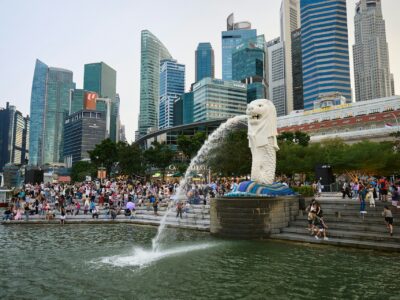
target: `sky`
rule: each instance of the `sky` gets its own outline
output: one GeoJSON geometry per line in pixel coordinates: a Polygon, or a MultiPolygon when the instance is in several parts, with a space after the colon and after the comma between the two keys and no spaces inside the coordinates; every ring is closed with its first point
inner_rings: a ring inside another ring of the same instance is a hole
{"type": "MultiPolygon", "coordinates": [[[[83,88],[83,78],[84,64],[103,61],[117,71],[117,91],[120,95],[121,101],[120,113],[122,122],[126,127],[126,134],[128,141],[134,141],[134,131],[137,130],[140,99],[140,38],[141,30],[148,29],[161,40],[175,59],[186,65],[186,91],[194,80],[195,62],[194,52],[199,42],[211,42],[215,55],[215,76],[221,79],[221,31],[226,30],[226,18],[231,13],[235,13],[235,21],[250,21],[259,34],[264,34],[267,41],[277,37],[280,31],[279,12],[281,0],[155,0],[149,1],[123,0],[0,0],[0,107],[5,107],[7,100],[24,114],[29,114],[31,90],[36,57],[50,66],[64,68],[72,71],[77,88],[83,88]]],[[[396,31],[400,26],[400,0],[382,0],[383,14],[386,24],[386,28],[391,70],[395,80],[396,94],[400,94],[400,54],[400,37],[396,31]]],[[[347,0],[349,37],[350,65],[352,69],[352,46],[354,42],[354,14],[355,0],[347,0]]]]}

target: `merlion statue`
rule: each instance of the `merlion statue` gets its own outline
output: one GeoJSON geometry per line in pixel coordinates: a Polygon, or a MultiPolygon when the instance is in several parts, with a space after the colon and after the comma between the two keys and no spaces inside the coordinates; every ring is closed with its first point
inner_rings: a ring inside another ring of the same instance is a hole
{"type": "Polygon", "coordinates": [[[246,112],[248,119],[248,135],[249,145],[252,155],[251,180],[261,184],[272,184],[275,178],[276,160],[276,153],[279,149],[277,142],[277,116],[275,107],[271,100],[264,99],[257,99],[248,104],[246,112]]]}

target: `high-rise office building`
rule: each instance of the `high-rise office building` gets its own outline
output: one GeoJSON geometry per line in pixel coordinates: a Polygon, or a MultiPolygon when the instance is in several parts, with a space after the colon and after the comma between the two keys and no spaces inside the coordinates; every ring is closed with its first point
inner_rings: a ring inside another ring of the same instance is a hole
{"type": "Polygon", "coordinates": [[[279,37],[268,42],[267,41],[268,65],[268,74],[269,92],[269,96],[270,100],[274,103],[278,116],[282,116],[286,114],[287,110],[286,92],[285,77],[285,55],[284,46],[282,42],[279,37]]]}
{"type": "Polygon", "coordinates": [[[349,61],[348,38],[347,21],[346,0],[301,0],[301,24],[303,80],[304,109],[312,109],[314,101],[324,94],[339,93],[351,102],[351,87],[349,61]]]}
{"type": "Polygon", "coordinates": [[[256,99],[262,99],[266,98],[266,71],[265,67],[266,65],[265,40],[264,35],[260,35],[260,36],[246,40],[234,49],[232,55],[232,79],[236,81],[240,81],[247,84],[247,102],[249,103],[256,99]]]}
{"type": "Polygon", "coordinates": [[[182,95],[176,99],[173,104],[173,126],[175,126],[182,125],[183,123],[183,95],[182,95]]]}
{"type": "Polygon", "coordinates": [[[160,82],[160,61],[164,59],[172,59],[172,57],[166,48],[157,37],[147,30],[143,30],[141,33],[141,66],[140,89],[140,110],[138,126],[140,136],[146,135],[147,131],[158,127],[159,94],[160,90],[159,86],[160,82]]]}
{"type": "Polygon", "coordinates": [[[354,21],[355,25],[355,43],[353,47],[354,65],[355,93],[356,101],[361,101],[379,98],[387,97],[392,95],[391,78],[389,62],[388,44],[386,38],[385,22],[382,15],[382,4],[380,0],[361,0],[356,5],[354,21]]]}
{"type": "Polygon", "coordinates": [[[175,100],[181,96],[184,92],[185,84],[185,65],[177,63],[177,60],[171,59],[165,59],[160,61],[160,91],[159,114],[159,121],[158,125],[159,129],[168,128],[173,126],[173,109],[175,100]]]}
{"type": "Polygon", "coordinates": [[[285,64],[285,83],[286,93],[285,91],[286,99],[286,114],[288,114],[294,109],[293,80],[293,71],[292,54],[292,32],[299,28],[300,28],[300,4],[299,0],[282,0],[280,10],[281,40],[283,43],[284,48],[285,64]]]}
{"type": "Polygon", "coordinates": [[[7,102],[5,108],[0,109],[0,171],[2,171],[4,166],[8,163],[17,164],[24,164],[29,158],[29,116],[23,117],[22,113],[15,109],[17,108],[11,105],[7,102]]]}
{"type": "Polygon", "coordinates": [[[106,118],[104,112],[93,110],[82,110],[68,116],[65,121],[64,138],[64,149],[63,151],[64,161],[67,167],[71,167],[76,162],[90,158],[88,152],[89,151],[94,149],[96,145],[101,143],[106,138],[106,118]]]}
{"type": "MultiPolygon", "coordinates": [[[[113,141],[117,142],[119,137],[118,129],[119,123],[119,97],[117,97],[116,88],[116,71],[112,68],[103,62],[86,64],[85,63],[84,70],[84,90],[98,93],[99,98],[107,98],[111,100],[111,106],[110,129],[109,138],[113,141]]],[[[101,107],[96,108],[101,110],[101,107]]]]}
{"type": "Polygon", "coordinates": [[[183,124],[190,124],[194,122],[193,114],[194,108],[194,95],[193,91],[189,91],[191,92],[184,93],[182,96],[183,106],[183,124]]]}
{"type": "Polygon", "coordinates": [[[219,119],[225,119],[245,113],[247,105],[247,89],[245,84],[239,82],[219,80],[219,79],[205,78],[193,85],[193,102],[194,106],[193,115],[194,122],[207,121],[219,119]]]}
{"type": "Polygon", "coordinates": [[[258,35],[256,29],[251,29],[251,23],[246,21],[247,22],[241,22],[235,23],[233,13],[228,16],[227,21],[227,31],[222,31],[222,80],[232,80],[232,51],[240,44],[244,41],[250,38],[254,38],[258,35]]]}
{"type": "Polygon", "coordinates": [[[29,164],[39,166],[46,164],[58,163],[63,161],[63,139],[64,121],[69,112],[70,96],[70,90],[75,88],[73,81],[73,73],[68,70],[57,68],[49,67],[38,59],[36,62],[32,87],[30,111],[30,126],[29,147],[30,159],[29,164]]]}
{"type": "Polygon", "coordinates": [[[293,110],[301,110],[304,108],[303,91],[303,82],[302,63],[302,59],[301,36],[301,29],[298,29],[292,32],[291,48],[292,46],[292,83],[293,89],[292,87],[293,93],[293,110]]]}
{"type": "Polygon", "coordinates": [[[204,78],[209,77],[214,78],[215,76],[214,53],[214,51],[210,43],[199,43],[197,48],[195,52],[195,82],[199,81],[204,78]]]}

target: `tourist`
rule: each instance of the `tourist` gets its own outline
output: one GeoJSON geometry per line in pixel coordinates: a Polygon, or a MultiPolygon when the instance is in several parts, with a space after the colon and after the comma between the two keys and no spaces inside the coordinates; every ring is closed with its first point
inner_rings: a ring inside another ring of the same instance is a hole
{"type": "Polygon", "coordinates": [[[63,207],[61,207],[60,216],[60,224],[63,225],[65,224],[66,214],[65,208],[63,207]]]}
{"type": "Polygon", "coordinates": [[[99,217],[99,211],[95,205],[91,210],[92,215],[92,219],[96,219],[94,218],[98,219],[99,217]]]}
{"type": "Polygon", "coordinates": [[[11,221],[12,219],[12,212],[11,208],[8,207],[4,212],[3,217],[3,221],[11,221]]]}
{"type": "Polygon", "coordinates": [[[355,182],[352,187],[353,197],[354,199],[358,199],[359,197],[358,192],[359,194],[360,189],[360,185],[359,182],[355,182]]]}
{"type": "Polygon", "coordinates": [[[391,197],[392,205],[396,207],[398,206],[398,201],[399,203],[400,197],[398,188],[394,183],[391,188],[391,195],[392,195],[391,197]]]}
{"type": "Polygon", "coordinates": [[[25,203],[24,208],[25,221],[28,221],[29,220],[29,216],[30,212],[29,203],[25,203]]]}
{"type": "Polygon", "coordinates": [[[349,183],[346,180],[343,184],[342,189],[342,199],[345,199],[346,194],[350,200],[352,197],[349,183]]]}
{"type": "Polygon", "coordinates": [[[385,202],[387,201],[388,187],[388,183],[385,177],[383,177],[379,180],[378,184],[379,190],[379,200],[385,202]]]}
{"type": "Polygon", "coordinates": [[[326,230],[328,227],[324,221],[323,218],[323,213],[321,209],[320,209],[318,214],[315,216],[314,225],[315,225],[314,229],[316,234],[315,235],[315,239],[320,240],[318,239],[322,236],[320,235],[323,234],[324,240],[328,240],[328,238],[326,234],[326,230]]]}
{"type": "Polygon", "coordinates": [[[75,204],[75,216],[79,214],[80,208],[81,206],[78,199],[75,204]]]}
{"type": "Polygon", "coordinates": [[[158,206],[159,202],[157,198],[156,197],[153,203],[153,205],[154,215],[158,216],[158,206]]]}
{"type": "Polygon", "coordinates": [[[366,200],[369,201],[370,207],[375,207],[375,200],[373,195],[373,191],[374,189],[369,183],[367,190],[368,191],[366,196],[366,200]]]}
{"type": "Polygon", "coordinates": [[[182,207],[183,205],[181,201],[178,201],[176,208],[177,208],[177,213],[176,218],[179,216],[182,220],[182,207]]]}
{"type": "Polygon", "coordinates": [[[368,212],[365,209],[365,204],[366,196],[368,191],[364,186],[360,185],[359,188],[359,190],[357,190],[359,195],[358,195],[360,203],[360,214],[365,214],[368,212]]]}
{"type": "Polygon", "coordinates": [[[382,214],[383,218],[384,217],[386,224],[386,225],[389,230],[390,235],[393,236],[393,216],[391,211],[387,205],[385,205],[382,214]]]}
{"type": "Polygon", "coordinates": [[[115,220],[117,216],[117,212],[115,210],[113,206],[111,206],[110,209],[110,215],[113,221],[114,220],[115,220]]]}

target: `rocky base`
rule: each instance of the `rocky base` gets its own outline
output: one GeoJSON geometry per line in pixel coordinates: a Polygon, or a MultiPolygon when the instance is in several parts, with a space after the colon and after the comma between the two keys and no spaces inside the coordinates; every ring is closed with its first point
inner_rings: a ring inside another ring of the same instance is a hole
{"type": "Polygon", "coordinates": [[[282,228],[286,228],[291,220],[292,222],[299,211],[298,203],[299,205],[298,197],[294,196],[266,198],[261,197],[231,198],[227,197],[221,198],[215,198],[211,200],[210,211],[210,230],[211,234],[221,237],[243,239],[253,239],[268,238],[272,234],[280,233],[282,228]]]}

